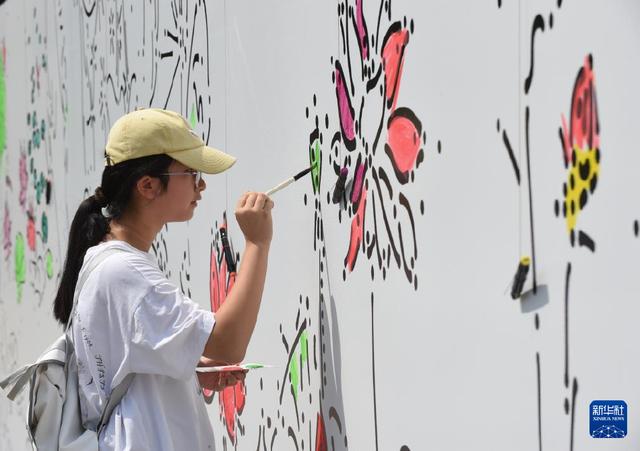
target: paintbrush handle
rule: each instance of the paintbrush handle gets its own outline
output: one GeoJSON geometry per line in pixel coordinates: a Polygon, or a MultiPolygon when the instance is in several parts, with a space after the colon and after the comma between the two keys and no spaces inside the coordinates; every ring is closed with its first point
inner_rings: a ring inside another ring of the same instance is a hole
{"type": "Polygon", "coordinates": [[[280,190],[283,189],[295,181],[295,177],[291,177],[271,189],[265,193],[268,197],[280,190]]]}

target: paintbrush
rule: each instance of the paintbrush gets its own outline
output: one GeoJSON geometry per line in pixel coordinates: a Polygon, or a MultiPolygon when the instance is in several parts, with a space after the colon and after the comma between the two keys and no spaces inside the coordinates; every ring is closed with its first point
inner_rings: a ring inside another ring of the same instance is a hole
{"type": "Polygon", "coordinates": [[[316,166],[312,164],[312,166],[302,171],[290,178],[282,182],[265,193],[268,197],[269,196],[283,189],[307,174],[316,166]]]}

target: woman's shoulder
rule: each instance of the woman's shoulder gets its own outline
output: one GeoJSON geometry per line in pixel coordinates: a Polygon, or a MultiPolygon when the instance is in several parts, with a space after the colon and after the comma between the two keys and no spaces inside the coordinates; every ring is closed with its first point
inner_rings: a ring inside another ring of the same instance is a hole
{"type": "Polygon", "coordinates": [[[98,258],[106,252],[110,253],[105,259],[96,266],[96,270],[104,276],[117,279],[133,279],[140,278],[145,280],[150,284],[154,284],[165,278],[159,269],[154,256],[149,253],[140,250],[123,241],[115,240],[102,242],[88,249],[84,261],[83,269],[86,269],[94,260],[98,258]]]}

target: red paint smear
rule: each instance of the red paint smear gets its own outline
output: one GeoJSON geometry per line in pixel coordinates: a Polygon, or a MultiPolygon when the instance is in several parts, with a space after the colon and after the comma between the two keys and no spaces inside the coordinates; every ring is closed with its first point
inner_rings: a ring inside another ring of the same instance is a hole
{"type": "Polygon", "coordinates": [[[403,59],[404,51],[409,39],[409,34],[408,30],[400,27],[400,22],[396,22],[389,29],[383,41],[382,56],[385,74],[386,86],[387,108],[394,110],[396,105],[399,90],[404,58],[403,59]]]}
{"type": "Polygon", "coordinates": [[[570,127],[567,133],[566,120],[563,116],[563,129],[567,161],[571,161],[572,148],[576,147],[582,149],[591,149],[599,147],[599,122],[597,108],[595,88],[595,84],[591,54],[585,58],[583,67],[579,71],[574,86],[571,107],[570,127]]]}
{"type": "Polygon", "coordinates": [[[363,61],[368,59],[368,50],[369,52],[367,33],[368,33],[366,24],[363,13],[363,0],[356,0],[355,16],[356,24],[356,32],[358,36],[358,42],[360,50],[361,57],[363,61]]]}
{"type": "Polygon", "coordinates": [[[388,122],[388,133],[387,144],[385,147],[386,152],[390,158],[397,176],[401,183],[406,183],[408,180],[409,171],[414,168],[421,143],[421,125],[419,120],[415,116],[412,111],[406,108],[400,108],[390,115],[388,122]]]}
{"type": "Polygon", "coordinates": [[[27,235],[28,247],[29,247],[31,251],[35,251],[36,242],[36,238],[35,223],[33,217],[29,215],[27,227],[27,235]]]}
{"type": "Polygon", "coordinates": [[[352,221],[349,249],[347,256],[345,259],[345,267],[346,265],[351,272],[355,265],[358,253],[363,237],[364,221],[366,198],[367,191],[365,188],[362,192],[362,196],[360,200],[357,212],[352,221]]]}
{"type": "MultiPolygon", "coordinates": [[[[210,270],[210,298],[211,308],[213,312],[217,312],[220,307],[226,300],[228,294],[233,287],[236,278],[236,274],[227,272],[226,258],[221,258],[221,262],[218,266],[218,255],[215,247],[211,249],[210,270]]],[[[225,424],[229,437],[234,444],[236,440],[236,433],[235,418],[242,413],[246,399],[244,382],[242,381],[234,385],[227,387],[219,393],[221,415],[224,419],[225,424]]],[[[203,390],[205,398],[211,398],[215,393],[211,390],[203,390]]]]}
{"type": "Polygon", "coordinates": [[[317,417],[316,436],[315,451],[328,451],[328,448],[325,428],[324,421],[320,413],[318,413],[317,417]]]}
{"type": "Polygon", "coordinates": [[[354,117],[355,113],[350,100],[343,71],[339,61],[336,61],[335,77],[336,79],[336,92],[342,133],[345,139],[345,145],[349,150],[353,150],[355,147],[355,140],[354,117]]]}

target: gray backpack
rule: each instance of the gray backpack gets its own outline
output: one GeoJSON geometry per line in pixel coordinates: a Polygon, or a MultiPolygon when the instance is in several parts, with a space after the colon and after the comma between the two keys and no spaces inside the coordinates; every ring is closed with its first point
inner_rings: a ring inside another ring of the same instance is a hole
{"type": "Polygon", "coordinates": [[[27,384],[29,391],[27,418],[27,428],[32,444],[37,451],[51,450],[72,451],[97,451],[99,434],[108,421],[113,410],[125,394],[133,378],[133,374],[129,374],[119,385],[113,388],[99,421],[97,431],[86,429],[82,423],[78,390],[78,376],[76,359],[70,327],[77,305],[79,294],[89,274],[103,261],[109,256],[123,250],[119,249],[108,249],[95,256],[89,266],[82,271],[75,290],[73,306],[65,332],[33,363],[25,366],[0,381],[0,388],[6,391],[6,396],[12,401],[27,384]]]}

